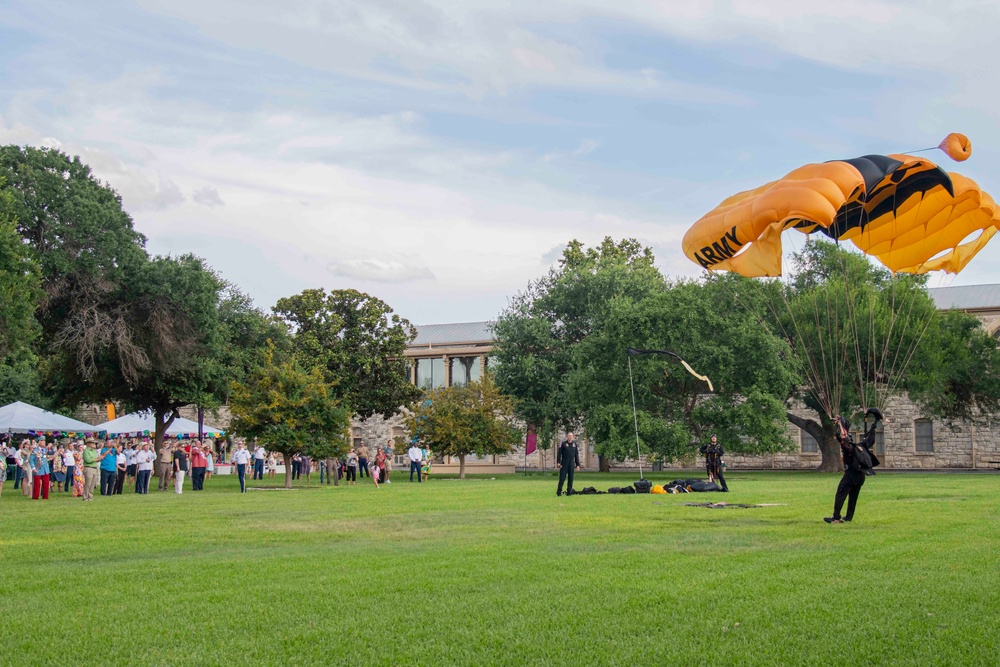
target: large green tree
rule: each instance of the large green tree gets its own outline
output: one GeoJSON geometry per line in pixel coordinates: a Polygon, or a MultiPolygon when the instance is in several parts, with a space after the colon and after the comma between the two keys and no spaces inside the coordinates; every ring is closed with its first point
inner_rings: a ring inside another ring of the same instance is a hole
{"type": "Polygon", "coordinates": [[[281,452],[285,463],[285,488],[291,488],[291,457],[298,453],[313,457],[331,459],[347,452],[351,412],[334,396],[333,388],[324,378],[322,369],[316,365],[309,371],[303,370],[294,356],[277,353],[272,344],[264,353],[261,364],[255,366],[243,382],[233,382],[230,403],[233,417],[230,427],[232,433],[261,443],[267,450],[281,452]]]}
{"type": "Polygon", "coordinates": [[[410,381],[404,351],[416,332],[409,322],[395,313],[388,304],[370,295],[354,290],[337,290],[327,293],[322,289],[311,289],[278,301],[273,311],[287,324],[292,336],[291,345],[305,366],[317,365],[322,368],[336,398],[364,419],[376,414],[393,415],[420,394],[410,381]]]}
{"type": "Polygon", "coordinates": [[[489,372],[480,380],[464,386],[443,388],[426,392],[425,396],[412,405],[404,420],[410,438],[416,438],[434,454],[458,457],[460,462],[460,478],[464,480],[466,457],[471,454],[484,455],[496,455],[510,452],[521,442],[522,432],[515,426],[514,401],[500,392],[489,372]]]}
{"type": "Polygon", "coordinates": [[[885,409],[890,396],[906,393],[925,411],[925,415],[952,422],[981,420],[1000,407],[1000,354],[994,341],[975,317],[965,313],[940,313],[927,292],[924,276],[892,275],[863,256],[828,242],[812,241],[793,257],[793,273],[783,282],[745,281],[757,302],[767,304],[768,310],[761,318],[792,350],[798,377],[790,397],[801,402],[815,414],[813,418],[788,411],[786,419],[817,439],[822,455],[820,470],[841,471],[842,460],[835,436],[835,416],[845,415],[859,423],[863,412],[870,407],[885,409]]]}
{"type": "Polygon", "coordinates": [[[154,257],[135,270],[122,291],[122,325],[131,328],[129,338],[132,349],[123,357],[114,346],[94,346],[86,329],[64,333],[63,344],[43,366],[59,403],[71,405],[111,400],[128,410],[151,411],[156,419],[155,445],[159,451],[164,435],[181,407],[195,405],[212,408],[219,404],[227,379],[222,360],[223,340],[219,317],[219,303],[222,283],[200,258],[188,254],[178,257],[154,257]],[[83,350],[93,350],[91,357],[83,361],[79,358],[83,350]]]}
{"type": "Polygon", "coordinates": [[[690,454],[714,432],[729,450],[747,453],[773,452],[790,446],[785,431],[785,402],[793,377],[787,365],[788,347],[739,307],[732,279],[716,281],[678,281],[640,300],[612,298],[600,327],[579,343],[574,352],[574,367],[568,379],[574,404],[580,406],[588,436],[594,440],[599,453],[619,460],[636,454],[636,421],[642,451],[670,461],[690,454]],[[713,393],[704,381],[691,375],[675,358],[664,355],[635,356],[631,360],[637,414],[632,413],[632,388],[626,351],[628,347],[673,351],[714,384],[713,393]]]}
{"type": "Polygon", "coordinates": [[[122,290],[147,261],[143,236],[134,230],[132,219],[122,208],[120,197],[113,189],[96,179],[87,165],[56,150],[14,146],[0,147],[0,177],[6,181],[11,198],[4,206],[16,220],[16,228],[30,250],[41,271],[43,291],[35,313],[42,332],[38,351],[43,359],[56,355],[76,366],[83,375],[96,373],[96,359],[110,353],[119,357],[119,365],[133,376],[143,362],[141,349],[136,340],[140,333],[129,322],[128,310],[131,305],[123,296],[122,290]]]}
{"type": "Polygon", "coordinates": [[[246,383],[248,377],[263,364],[265,351],[270,344],[280,353],[290,352],[290,339],[285,325],[280,319],[263,311],[254,305],[252,299],[228,281],[222,288],[218,309],[222,345],[220,363],[227,380],[223,385],[221,398],[223,402],[227,401],[232,382],[246,383]]]}
{"type": "Polygon", "coordinates": [[[15,193],[5,185],[4,177],[0,177],[0,360],[5,360],[23,351],[30,346],[38,331],[34,314],[40,294],[40,271],[31,256],[30,249],[23,241],[16,227],[16,214],[14,210],[15,193]]]}
{"type": "Polygon", "coordinates": [[[662,290],[666,282],[655,266],[652,252],[634,240],[615,241],[606,237],[599,247],[587,248],[577,240],[569,243],[557,265],[544,277],[529,284],[526,290],[516,295],[494,324],[496,343],[493,355],[496,361],[496,381],[503,392],[517,398],[517,415],[537,430],[539,447],[547,450],[558,430],[574,428],[583,416],[583,407],[571,395],[568,379],[575,366],[574,354],[577,346],[607,320],[609,310],[616,299],[637,302],[662,290]]]}

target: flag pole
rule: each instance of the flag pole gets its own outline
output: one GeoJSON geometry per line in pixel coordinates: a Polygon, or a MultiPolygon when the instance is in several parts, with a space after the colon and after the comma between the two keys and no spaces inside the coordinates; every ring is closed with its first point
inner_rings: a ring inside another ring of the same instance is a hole
{"type": "Polygon", "coordinates": [[[641,460],[641,454],[637,421],[637,415],[634,388],[634,383],[632,371],[631,358],[632,355],[627,353],[632,401],[633,412],[637,451],[637,458],[640,474],[640,480],[643,479],[641,460]]]}

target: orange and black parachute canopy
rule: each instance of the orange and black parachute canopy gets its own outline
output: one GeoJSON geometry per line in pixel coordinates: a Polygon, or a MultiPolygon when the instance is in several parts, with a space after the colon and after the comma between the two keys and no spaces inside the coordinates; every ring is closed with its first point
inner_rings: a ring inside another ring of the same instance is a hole
{"type": "MultiPolygon", "coordinates": [[[[892,272],[921,273],[938,270],[954,273],[960,272],[1000,228],[1000,218],[995,201],[970,179],[956,173],[948,173],[926,158],[903,154],[875,155],[801,166],[777,181],[731,196],[689,228],[683,240],[683,250],[691,260],[710,270],[727,270],[751,277],[781,275],[782,235],[787,229],[808,234],[820,232],[838,241],[850,241],[864,253],[875,257],[892,272]]],[[[971,144],[964,135],[950,134],[938,147],[959,162],[971,156],[971,144]]]]}

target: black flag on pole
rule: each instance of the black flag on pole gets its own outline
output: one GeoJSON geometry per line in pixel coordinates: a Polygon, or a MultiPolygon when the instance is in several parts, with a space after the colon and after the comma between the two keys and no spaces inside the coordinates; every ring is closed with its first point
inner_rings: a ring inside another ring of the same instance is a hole
{"type": "Polygon", "coordinates": [[[688,363],[675,353],[667,350],[647,350],[628,347],[627,352],[628,356],[663,355],[672,357],[679,361],[691,375],[707,383],[710,391],[714,393],[714,388],[711,381],[707,376],[697,373],[688,363]]]}

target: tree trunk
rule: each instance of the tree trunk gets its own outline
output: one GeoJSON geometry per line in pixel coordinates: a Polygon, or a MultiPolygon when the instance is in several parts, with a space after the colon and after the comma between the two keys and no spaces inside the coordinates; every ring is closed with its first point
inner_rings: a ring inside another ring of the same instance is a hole
{"type": "Polygon", "coordinates": [[[459,454],[460,468],[460,479],[465,479],[465,454],[459,454]]]}
{"type": "Polygon", "coordinates": [[[826,428],[815,420],[803,418],[788,412],[786,416],[790,422],[808,433],[817,441],[822,457],[821,463],[816,470],[823,472],[844,472],[843,460],[840,446],[833,434],[833,422],[829,422],[829,428],[826,428]]]}
{"type": "Polygon", "coordinates": [[[285,468],[285,489],[292,489],[292,478],[291,455],[284,453],[283,457],[285,468]]]}
{"type": "Polygon", "coordinates": [[[155,428],[154,435],[154,449],[157,465],[154,466],[154,475],[159,476],[160,464],[159,466],[160,453],[164,445],[165,435],[167,430],[177,416],[176,410],[169,410],[169,418],[167,418],[168,414],[168,409],[161,407],[156,407],[154,411],[155,428]]]}
{"type": "Polygon", "coordinates": [[[599,468],[600,472],[609,473],[611,468],[610,463],[610,459],[603,456],[599,456],[599,468]]]}

